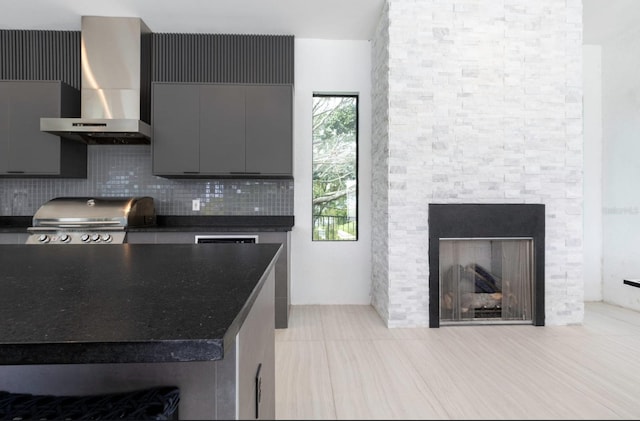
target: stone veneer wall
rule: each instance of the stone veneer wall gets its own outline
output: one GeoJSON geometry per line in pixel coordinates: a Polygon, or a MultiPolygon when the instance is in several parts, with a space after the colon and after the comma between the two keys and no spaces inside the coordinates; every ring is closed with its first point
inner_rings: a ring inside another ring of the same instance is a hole
{"type": "Polygon", "coordinates": [[[545,280],[546,325],[580,324],[584,317],[582,266],[582,4],[580,0],[485,0],[388,0],[373,40],[373,218],[373,272],[372,303],[390,327],[428,326],[428,203],[542,203],[546,205],[545,280]]]}
{"type": "Polygon", "coordinates": [[[389,240],[388,236],[389,228],[388,210],[389,206],[389,136],[389,58],[388,7],[384,8],[372,45],[372,115],[372,235],[372,279],[371,294],[372,304],[385,321],[389,319],[389,240]]]}

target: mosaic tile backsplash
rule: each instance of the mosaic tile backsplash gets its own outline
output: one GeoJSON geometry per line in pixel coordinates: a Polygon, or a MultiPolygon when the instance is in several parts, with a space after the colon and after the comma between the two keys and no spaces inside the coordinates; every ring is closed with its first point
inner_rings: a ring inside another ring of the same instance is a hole
{"type": "Polygon", "coordinates": [[[293,180],[242,179],[166,179],[152,175],[151,145],[88,145],[87,179],[12,178],[0,179],[0,216],[32,216],[43,203],[55,197],[72,196],[101,196],[114,197],[153,196],[157,215],[261,215],[284,216],[293,215],[293,180]],[[200,211],[192,211],[192,199],[200,199],[200,211]]]}

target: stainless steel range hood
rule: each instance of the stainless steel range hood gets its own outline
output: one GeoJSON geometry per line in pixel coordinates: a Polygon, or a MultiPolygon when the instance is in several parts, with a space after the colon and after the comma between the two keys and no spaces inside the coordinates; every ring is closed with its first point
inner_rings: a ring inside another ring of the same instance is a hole
{"type": "Polygon", "coordinates": [[[150,117],[151,55],[151,31],[140,18],[118,17],[83,16],[81,23],[81,116],[77,118],[40,118],[40,130],[66,138],[91,144],[149,144],[151,135],[150,117]]]}

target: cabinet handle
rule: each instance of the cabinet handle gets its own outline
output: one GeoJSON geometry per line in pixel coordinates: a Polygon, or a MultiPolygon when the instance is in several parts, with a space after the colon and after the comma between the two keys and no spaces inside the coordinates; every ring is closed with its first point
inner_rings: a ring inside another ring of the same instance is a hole
{"type": "Polygon", "coordinates": [[[185,171],[182,173],[187,174],[199,174],[199,171],[185,171]]]}
{"type": "Polygon", "coordinates": [[[15,170],[10,170],[6,172],[9,173],[21,174],[25,173],[25,171],[15,170]]]}
{"type": "Polygon", "coordinates": [[[255,377],[255,419],[259,419],[260,415],[260,411],[259,411],[262,394],[262,389],[261,391],[262,383],[262,378],[261,373],[262,363],[259,363],[257,369],[255,377]]]}

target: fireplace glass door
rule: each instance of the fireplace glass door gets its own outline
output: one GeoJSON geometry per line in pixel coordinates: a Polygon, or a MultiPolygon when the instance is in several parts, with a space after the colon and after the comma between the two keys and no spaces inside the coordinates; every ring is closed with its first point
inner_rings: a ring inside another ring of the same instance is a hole
{"type": "Polygon", "coordinates": [[[474,238],[452,239],[447,238],[439,240],[440,317],[441,325],[452,324],[533,323],[533,287],[534,281],[533,238],[474,238]]]}

